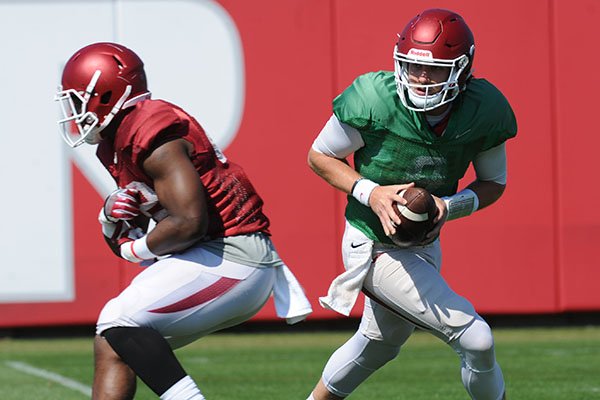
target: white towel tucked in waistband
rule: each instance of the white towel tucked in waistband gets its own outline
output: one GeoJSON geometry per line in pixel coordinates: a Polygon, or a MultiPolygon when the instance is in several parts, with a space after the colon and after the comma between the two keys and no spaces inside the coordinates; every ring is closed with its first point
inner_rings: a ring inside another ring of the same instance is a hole
{"type": "Polygon", "coordinates": [[[323,308],[330,309],[346,316],[349,315],[355,303],[362,288],[363,282],[369,270],[372,260],[373,242],[357,229],[346,223],[346,228],[342,244],[342,254],[346,271],[341,274],[334,279],[329,288],[327,296],[319,298],[319,302],[323,308]]]}
{"type": "Polygon", "coordinates": [[[294,324],[304,320],[313,310],[300,284],[290,269],[286,265],[276,266],[276,276],[273,293],[277,317],[284,318],[288,324],[294,324]]]}

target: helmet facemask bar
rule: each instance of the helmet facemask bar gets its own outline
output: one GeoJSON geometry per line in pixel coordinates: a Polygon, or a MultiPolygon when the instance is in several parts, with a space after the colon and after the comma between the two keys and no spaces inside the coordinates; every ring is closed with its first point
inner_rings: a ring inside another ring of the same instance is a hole
{"type": "Polygon", "coordinates": [[[93,135],[93,130],[98,124],[98,118],[94,113],[85,111],[86,103],[80,93],[72,89],[62,91],[59,87],[59,91],[55,97],[55,101],[59,102],[63,117],[58,122],[61,132],[63,138],[68,145],[75,148],[85,142],[95,145],[93,135]]]}
{"type": "Polygon", "coordinates": [[[99,120],[95,113],[87,111],[87,106],[99,77],[101,72],[97,70],[92,77],[83,95],[74,89],[63,90],[62,86],[60,86],[54,100],[59,102],[63,118],[59,119],[58,122],[61,132],[63,138],[68,145],[72,147],[77,147],[85,142],[91,144],[96,144],[101,140],[94,129],[98,126],[99,120]]]}
{"type": "Polygon", "coordinates": [[[397,87],[397,92],[403,105],[409,109],[420,112],[429,111],[453,101],[464,87],[460,87],[459,78],[469,63],[468,57],[464,54],[455,59],[449,60],[426,57],[409,56],[397,51],[397,45],[394,51],[395,75],[395,79],[397,87]],[[449,68],[449,74],[446,81],[433,84],[426,85],[415,83],[410,83],[408,75],[408,66],[410,63],[424,65],[449,68]],[[413,88],[418,88],[425,91],[425,95],[420,95],[414,92],[413,88]],[[437,88],[441,88],[438,92],[431,94],[429,93],[437,88]]]}
{"type": "Polygon", "coordinates": [[[101,123],[96,113],[87,110],[89,101],[92,96],[101,73],[98,69],[92,77],[83,95],[79,92],[73,89],[62,90],[60,86],[54,100],[59,102],[63,117],[58,121],[63,138],[69,146],[76,147],[84,143],[93,144],[98,144],[102,139],[100,132],[111,122],[115,115],[119,112],[131,93],[132,89],[132,85],[127,85],[122,95],[112,108],[109,114],[106,115],[101,123]]]}

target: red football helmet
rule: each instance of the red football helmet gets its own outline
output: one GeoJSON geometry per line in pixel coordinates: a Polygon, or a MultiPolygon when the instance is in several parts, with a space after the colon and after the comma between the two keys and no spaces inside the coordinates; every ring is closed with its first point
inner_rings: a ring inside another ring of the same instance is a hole
{"type": "Polygon", "coordinates": [[[461,16],[451,11],[442,9],[428,9],[419,14],[410,21],[399,36],[394,52],[395,68],[395,75],[398,94],[403,105],[412,110],[419,111],[428,111],[454,100],[462,90],[466,89],[466,84],[471,75],[475,47],[473,34],[461,16]],[[449,69],[448,79],[444,82],[427,85],[409,83],[408,74],[408,63],[414,63],[438,67],[444,67],[449,69]],[[419,88],[424,95],[417,94],[412,88],[419,88]],[[441,88],[438,92],[431,94],[433,88],[441,88]]]}
{"type": "Polygon", "coordinates": [[[71,147],[75,147],[83,143],[96,144],[102,139],[100,133],[111,121],[117,113],[123,109],[133,106],[136,102],[149,98],[151,93],[147,90],[147,83],[142,60],[131,50],[121,45],[113,43],[95,43],[78,50],[67,62],[63,70],[62,83],[58,90],[55,100],[60,102],[63,118],[58,121],[64,139],[71,147]]]}

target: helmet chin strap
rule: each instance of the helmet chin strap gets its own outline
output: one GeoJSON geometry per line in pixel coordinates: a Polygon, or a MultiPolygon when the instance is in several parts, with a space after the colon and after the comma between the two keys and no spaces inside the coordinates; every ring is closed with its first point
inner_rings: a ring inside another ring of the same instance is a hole
{"type": "Polygon", "coordinates": [[[131,99],[128,100],[123,104],[122,109],[125,109],[133,106],[139,102],[145,100],[150,99],[151,97],[151,92],[146,92],[131,98],[131,99]]]}
{"type": "Polygon", "coordinates": [[[102,139],[99,133],[106,128],[114,118],[119,111],[133,106],[139,102],[150,98],[152,93],[148,92],[144,93],[127,100],[132,90],[132,86],[128,84],[123,94],[100,125],[92,128],[90,133],[86,137],[86,143],[91,144],[98,144],[102,139]]]}

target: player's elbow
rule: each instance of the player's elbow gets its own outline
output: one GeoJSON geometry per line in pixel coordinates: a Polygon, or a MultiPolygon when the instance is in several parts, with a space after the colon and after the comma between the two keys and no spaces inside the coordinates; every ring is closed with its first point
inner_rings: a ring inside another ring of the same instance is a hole
{"type": "Polygon", "coordinates": [[[307,163],[310,168],[314,171],[316,171],[315,154],[315,153],[319,154],[316,151],[311,148],[308,153],[307,159],[307,163]]]}
{"type": "Polygon", "coordinates": [[[484,208],[496,202],[503,194],[506,188],[506,184],[499,183],[491,181],[479,181],[475,191],[478,195],[479,199],[479,205],[478,209],[484,208]]]}
{"type": "Polygon", "coordinates": [[[322,177],[331,169],[332,163],[339,160],[324,154],[311,148],[309,152],[307,161],[310,168],[317,174],[322,177]]]}
{"type": "Polygon", "coordinates": [[[187,216],[183,217],[174,217],[170,222],[174,230],[172,238],[176,240],[178,249],[181,250],[199,241],[207,235],[208,229],[208,221],[206,217],[198,217],[187,216]]]}
{"type": "Polygon", "coordinates": [[[202,238],[207,235],[208,229],[208,219],[203,216],[201,217],[191,217],[183,218],[181,222],[182,226],[182,232],[188,240],[196,241],[202,238]]]}
{"type": "Polygon", "coordinates": [[[491,192],[492,190],[492,196],[494,197],[494,201],[498,200],[503,194],[506,188],[506,184],[496,183],[498,182],[492,182],[492,187],[491,192]]]}

